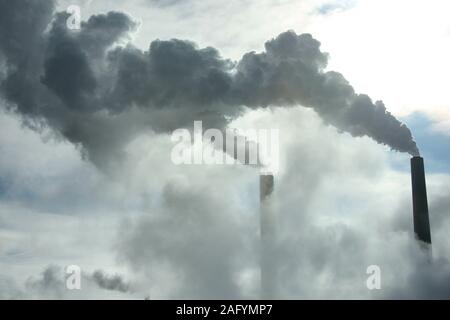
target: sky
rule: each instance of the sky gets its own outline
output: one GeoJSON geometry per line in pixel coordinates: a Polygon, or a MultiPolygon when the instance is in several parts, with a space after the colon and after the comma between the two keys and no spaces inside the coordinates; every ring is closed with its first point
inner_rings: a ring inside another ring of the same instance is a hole
{"type": "Polygon", "coordinates": [[[0,0],[0,195],[0,299],[134,299],[211,298],[252,299],[260,297],[259,170],[248,166],[174,165],[170,159],[173,129],[190,126],[199,118],[212,128],[280,129],[280,169],[275,176],[274,203],[276,237],[271,254],[277,266],[273,276],[275,297],[286,299],[365,299],[450,298],[450,197],[450,105],[445,78],[450,70],[450,23],[445,15],[449,6],[446,1],[411,1],[233,0],[229,1],[171,0],[10,1],[0,0]],[[425,161],[433,247],[431,263],[413,238],[409,162],[416,143],[425,161]],[[82,290],[66,290],[64,268],[77,264],[82,270],[82,290]],[[79,5],[84,23],[80,31],[67,31],[65,10],[71,5],[79,5]],[[381,289],[368,290],[366,269],[373,264],[381,268],[381,289]]]}

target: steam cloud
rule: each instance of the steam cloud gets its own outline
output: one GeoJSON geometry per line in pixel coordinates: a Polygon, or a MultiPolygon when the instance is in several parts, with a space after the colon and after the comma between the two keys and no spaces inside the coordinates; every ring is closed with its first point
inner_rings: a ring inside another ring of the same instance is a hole
{"type": "Polygon", "coordinates": [[[20,114],[27,125],[37,129],[47,125],[58,135],[81,147],[85,155],[99,167],[120,154],[122,149],[134,136],[147,130],[163,133],[192,124],[194,120],[202,120],[206,127],[225,128],[230,120],[242,113],[245,107],[253,108],[298,105],[313,108],[325,122],[355,136],[367,136],[398,151],[417,155],[419,151],[408,128],[388,112],[381,101],[373,102],[367,95],[355,93],[354,89],[340,73],[326,70],[328,55],[320,51],[320,43],[308,34],[297,35],[290,30],[265,43],[265,53],[248,52],[238,63],[222,58],[217,50],[211,47],[199,48],[192,42],[174,39],[169,41],[155,40],[145,52],[129,44],[129,36],[138,26],[128,15],[117,12],[93,16],[81,25],[81,30],[73,31],[66,28],[67,13],[54,13],[54,5],[52,0],[24,0],[14,1],[0,0],[0,67],[1,95],[7,102],[8,108],[20,114]]]}

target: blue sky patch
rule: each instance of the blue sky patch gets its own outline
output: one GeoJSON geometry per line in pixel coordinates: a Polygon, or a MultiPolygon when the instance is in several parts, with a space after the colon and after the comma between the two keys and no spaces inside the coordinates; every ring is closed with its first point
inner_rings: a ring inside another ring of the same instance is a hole
{"type": "MultiPolygon", "coordinates": [[[[450,173],[450,136],[443,133],[434,131],[432,127],[434,122],[425,114],[421,112],[416,112],[401,119],[411,130],[420,150],[421,154],[424,158],[427,171],[431,173],[450,173]]],[[[409,164],[407,164],[407,170],[409,170],[409,164]]]]}
{"type": "Polygon", "coordinates": [[[323,15],[325,15],[331,13],[335,11],[343,11],[348,10],[354,7],[355,5],[355,1],[351,0],[342,0],[340,1],[331,1],[322,5],[317,8],[317,13],[323,15]]]}

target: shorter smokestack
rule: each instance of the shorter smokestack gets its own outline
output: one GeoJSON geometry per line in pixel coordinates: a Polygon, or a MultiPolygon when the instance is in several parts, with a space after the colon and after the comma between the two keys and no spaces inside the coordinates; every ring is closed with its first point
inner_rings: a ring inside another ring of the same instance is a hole
{"type": "Polygon", "coordinates": [[[270,200],[274,187],[274,176],[271,174],[266,174],[264,175],[260,175],[260,219],[261,237],[263,242],[273,236],[274,219],[273,215],[272,204],[270,200]]]}
{"type": "Polygon", "coordinates": [[[274,254],[274,227],[275,223],[274,219],[273,204],[271,198],[274,188],[274,176],[271,174],[260,175],[260,223],[261,245],[261,266],[260,264],[261,272],[261,299],[273,299],[275,296],[275,286],[274,279],[275,273],[274,254]]]}
{"type": "Polygon", "coordinates": [[[271,174],[263,174],[261,175],[260,176],[260,200],[263,201],[269,196],[272,194],[274,186],[274,176],[271,174]]]}
{"type": "Polygon", "coordinates": [[[427,244],[431,244],[431,236],[429,218],[428,206],[426,188],[426,184],[423,158],[419,156],[414,156],[411,160],[412,195],[413,199],[413,212],[414,232],[417,239],[427,244]]]}

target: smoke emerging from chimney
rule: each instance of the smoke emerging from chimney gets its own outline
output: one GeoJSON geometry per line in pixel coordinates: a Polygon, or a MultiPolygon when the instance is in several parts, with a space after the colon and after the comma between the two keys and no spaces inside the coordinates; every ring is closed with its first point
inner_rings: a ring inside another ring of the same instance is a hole
{"type": "Polygon", "coordinates": [[[16,1],[0,0],[0,64],[5,70],[0,73],[0,94],[7,102],[8,108],[21,115],[25,123],[34,128],[48,126],[58,135],[81,147],[89,159],[99,166],[117,155],[131,139],[147,130],[163,133],[167,133],[201,119],[206,128],[226,128],[229,122],[242,114],[244,107],[255,109],[271,106],[301,106],[313,108],[325,122],[354,136],[366,136],[397,151],[418,155],[419,151],[408,127],[388,112],[381,101],[373,102],[369,96],[357,93],[345,78],[338,72],[326,71],[328,55],[320,50],[320,43],[309,34],[298,35],[292,31],[288,31],[265,43],[265,52],[247,52],[238,63],[224,59],[214,47],[198,48],[193,42],[174,39],[166,41],[154,40],[146,52],[127,43],[138,25],[128,16],[119,12],[93,16],[82,24],[79,31],[67,30],[67,13],[54,13],[54,4],[51,0],[31,1],[20,0],[16,1]]]}

